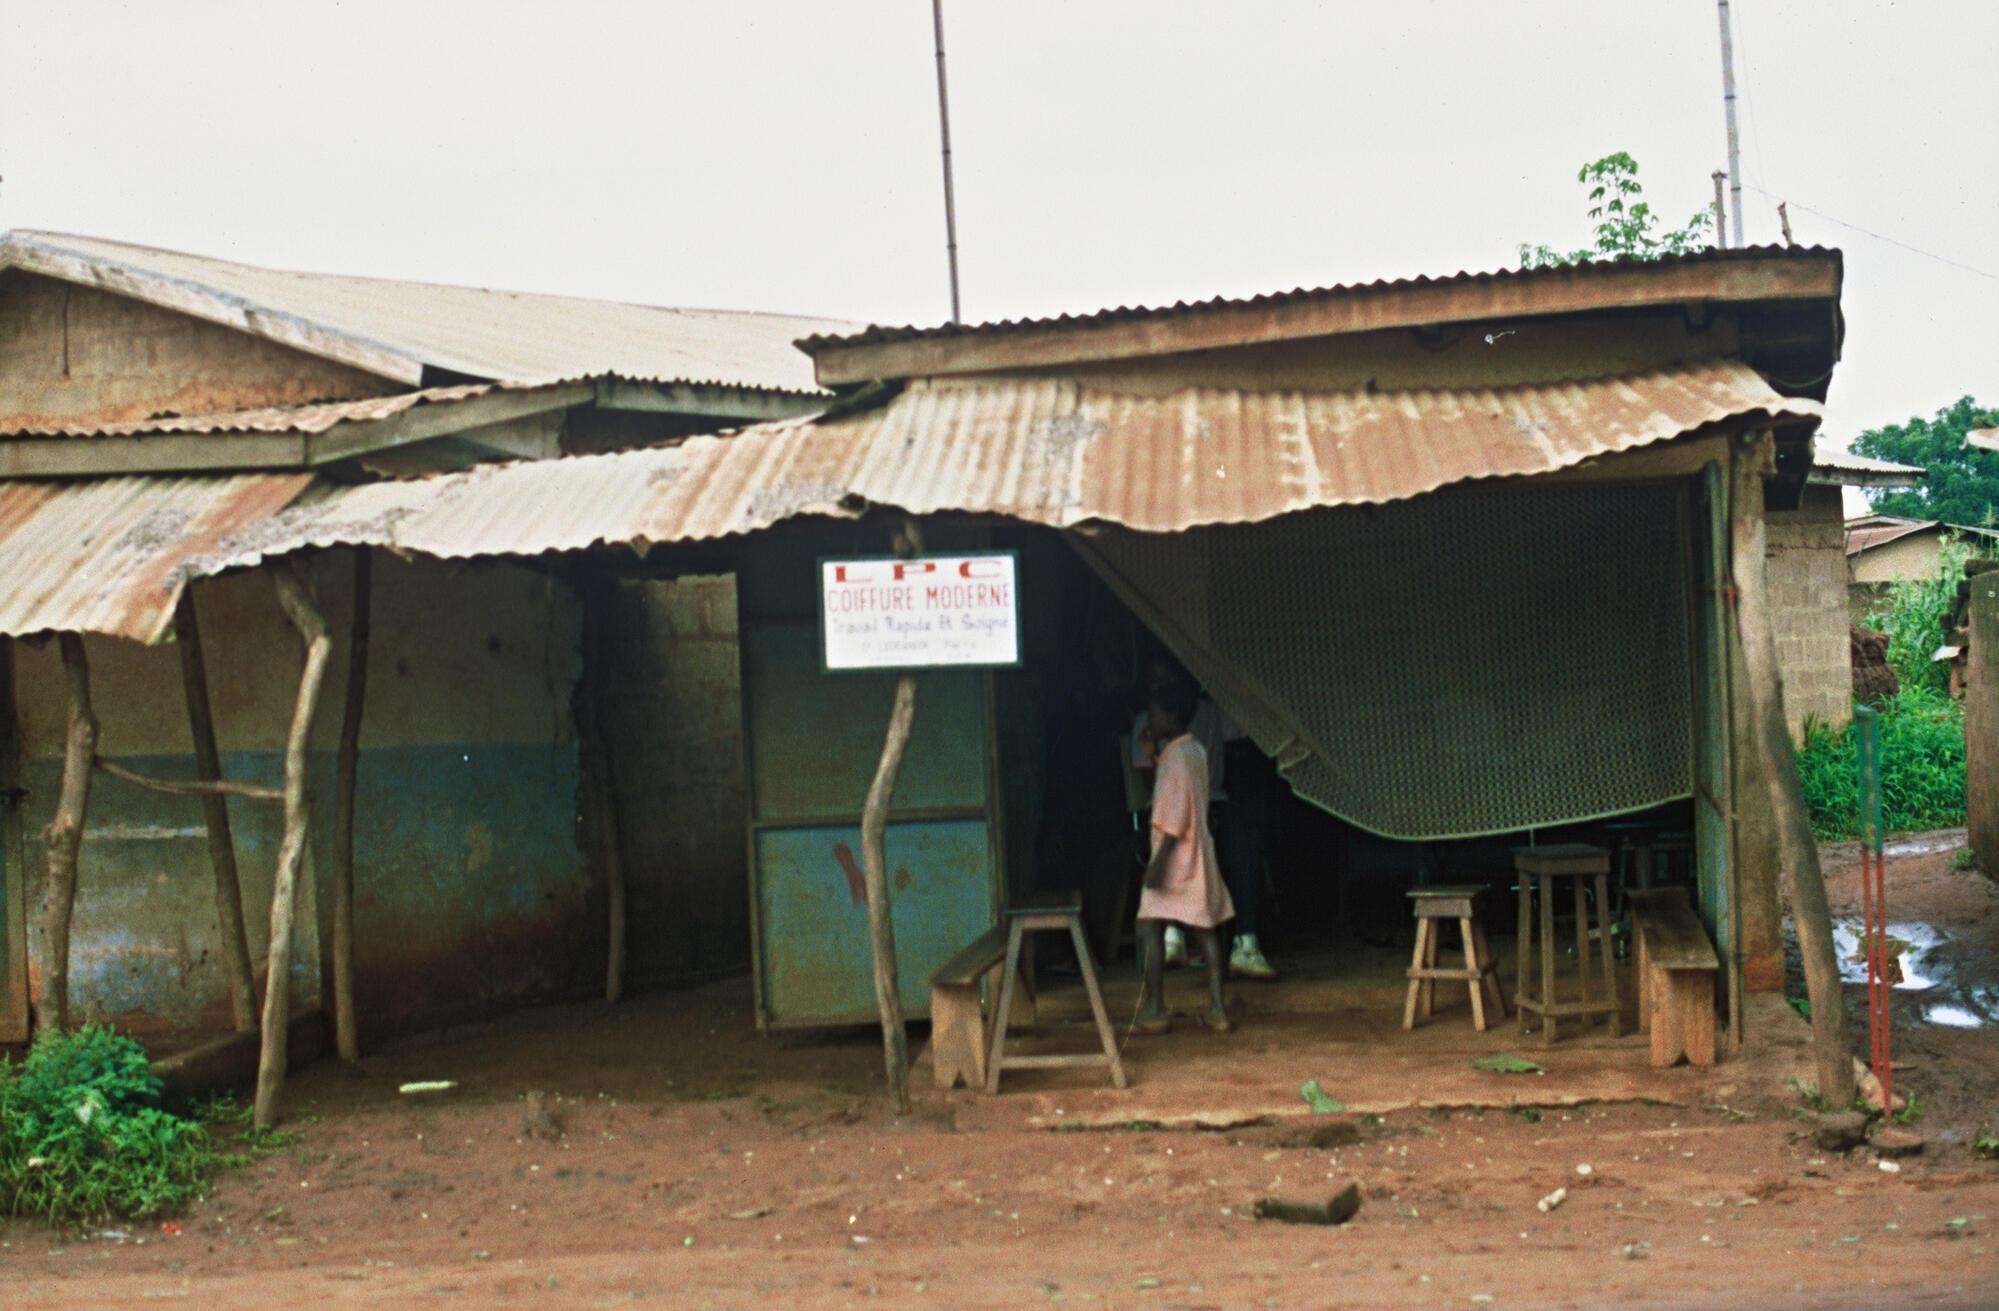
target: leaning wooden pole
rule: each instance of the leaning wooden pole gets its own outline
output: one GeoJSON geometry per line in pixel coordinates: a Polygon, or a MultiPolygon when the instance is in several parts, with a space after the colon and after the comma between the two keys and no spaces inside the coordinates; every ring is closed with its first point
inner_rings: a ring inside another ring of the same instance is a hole
{"type": "MultiPolygon", "coordinates": [[[[899,988],[897,959],[886,870],[885,835],[888,809],[912,731],[916,686],[914,672],[898,676],[885,742],[864,805],[861,828],[864,885],[868,912],[874,984],[883,1032],[885,1062],[890,1098],[898,1113],[906,1113],[909,1107],[907,1082],[908,1062],[906,1025],[899,988]]],[[[899,555],[908,556],[922,550],[919,530],[913,521],[907,525],[897,545],[899,555]]]]}
{"type": "Polygon", "coordinates": [[[64,633],[58,637],[67,695],[67,728],[61,788],[55,816],[44,831],[47,854],[48,883],[45,916],[44,1012],[54,1030],[69,1028],[68,981],[71,926],[79,875],[79,856],[92,779],[98,728],[91,701],[89,666],[81,635],[64,633]]]}
{"type": "MultiPolygon", "coordinates": [[[[201,797],[214,883],[222,962],[228,979],[235,1030],[240,1033],[253,1032],[257,1025],[257,1002],[232,831],[226,797],[216,792],[201,797]]],[[[187,589],[173,618],[197,774],[204,782],[220,783],[222,772],[192,587],[187,589]]]]}
{"type": "Polygon", "coordinates": [[[1827,896],[1784,709],[1765,582],[1766,530],[1761,505],[1764,477],[1772,459],[1768,439],[1735,453],[1731,495],[1733,573],[1737,591],[1737,614],[1752,718],[1751,731],[1760,767],[1768,781],[1778,834],[1779,863],[1805,970],[1820,1096],[1841,1108],[1852,1102],[1856,1089],[1852,1057],[1846,1046],[1844,1004],[1827,896]]]}
{"type": "Polygon", "coordinates": [[[365,705],[371,623],[372,555],[364,546],[354,552],[353,607],[348,636],[348,665],[342,725],[337,752],[336,790],[331,849],[331,956],[336,1048],[339,1059],[348,1063],[359,1060],[358,1024],[354,1002],[354,834],[359,745],[365,705]]]}
{"type": "Polygon", "coordinates": [[[610,749],[606,738],[604,708],[607,649],[606,633],[611,597],[608,585],[597,578],[585,579],[579,589],[583,603],[583,671],[578,691],[579,733],[583,761],[585,819],[589,839],[605,882],[607,901],[607,944],[605,998],[609,1004],[621,1000],[625,972],[627,923],[627,894],[610,749]]]}
{"type": "Polygon", "coordinates": [[[254,1124],[265,1128],[275,1123],[277,1102],[285,1074],[290,1010],[290,962],[295,894],[309,836],[309,801],[306,775],[308,742],[332,645],[327,626],[301,576],[290,565],[281,565],[272,574],[279,602],[305,643],[305,657],[284,759],[284,826],[273,887],[259,1066],[254,1106],[254,1124]]]}

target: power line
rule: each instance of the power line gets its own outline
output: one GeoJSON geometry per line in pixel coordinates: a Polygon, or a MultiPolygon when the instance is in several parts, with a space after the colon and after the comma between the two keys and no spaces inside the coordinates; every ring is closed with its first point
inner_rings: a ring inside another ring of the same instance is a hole
{"type": "Polygon", "coordinates": [[[1745,187],[1771,199],[1783,201],[1828,222],[1952,267],[1986,278],[1999,280],[1999,274],[1943,256],[1836,217],[1752,183],[1744,182],[1745,187]]]}

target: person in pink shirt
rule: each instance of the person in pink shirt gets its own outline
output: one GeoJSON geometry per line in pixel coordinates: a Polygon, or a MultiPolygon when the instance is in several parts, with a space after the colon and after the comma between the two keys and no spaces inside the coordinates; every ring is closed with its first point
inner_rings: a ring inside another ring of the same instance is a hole
{"type": "Polygon", "coordinates": [[[1192,686],[1176,683],[1153,690],[1147,713],[1152,740],[1159,743],[1151,816],[1152,854],[1145,873],[1136,921],[1145,962],[1146,997],[1135,1026],[1140,1033],[1163,1033],[1171,1026],[1163,995],[1165,932],[1168,922],[1186,926],[1204,953],[1211,1005],[1203,1018],[1208,1027],[1222,1033],[1230,1029],[1224,989],[1225,959],[1220,950],[1218,927],[1234,917],[1234,908],[1220,873],[1209,828],[1209,767],[1206,750],[1188,731],[1197,703],[1192,686]]]}

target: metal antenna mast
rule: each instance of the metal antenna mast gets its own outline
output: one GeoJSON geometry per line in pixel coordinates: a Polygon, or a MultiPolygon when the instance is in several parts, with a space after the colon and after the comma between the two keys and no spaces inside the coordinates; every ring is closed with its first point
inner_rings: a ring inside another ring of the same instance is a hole
{"type": "MultiPolygon", "coordinates": [[[[961,322],[957,236],[955,222],[955,205],[942,10],[942,0],[932,0],[938,95],[951,308],[951,323],[961,322]]],[[[1731,109],[1731,140],[1733,122],[1731,109]]]]}
{"type": "Polygon", "coordinates": [[[1742,201],[1742,186],[1737,115],[1737,97],[1734,68],[1732,28],[1729,0],[1718,0],[1723,88],[1727,143],[1727,170],[1730,192],[1730,206],[1735,245],[1742,246],[1745,240],[1742,201]]]}

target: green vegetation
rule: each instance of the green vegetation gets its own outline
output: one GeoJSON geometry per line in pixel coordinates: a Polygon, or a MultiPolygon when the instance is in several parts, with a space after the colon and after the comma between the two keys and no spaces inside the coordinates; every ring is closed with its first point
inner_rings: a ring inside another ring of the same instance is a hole
{"type": "Polygon", "coordinates": [[[1888,661],[1904,689],[1916,688],[1942,693],[1948,690],[1947,666],[1931,658],[1948,636],[1945,624],[1965,575],[1966,564],[1972,553],[1966,543],[1953,541],[1942,546],[1937,574],[1931,578],[1902,581],[1891,585],[1880,608],[1867,616],[1866,626],[1889,635],[1888,661]]]}
{"type": "Polygon", "coordinates": [[[1576,180],[1586,185],[1594,245],[1564,253],[1544,244],[1520,244],[1518,253],[1522,266],[1529,269],[1567,265],[1592,260],[1647,260],[1688,253],[1709,247],[1714,215],[1712,204],[1699,211],[1680,228],[1664,229],[1647,201],[1637,177],[1639,165],[1631,155],[1620,150],[1581,167],[1576,180]]]}
{"type": "MultiPolygon", "coordinates": [[[[1884,832],[1916,831],[1961,825],[1965,818],[1965,766],[1962,707],[1941,693],[1906,689],[1880,706],[1881,821],[1884,832]]],[[[1824,840],[1852,839],[1860,834],[1856,743],[1852,725],[1834,731],[1815,721],[1806,725],[1805,742],[1797,761],[1814,833],[1824,840]]]]}
{"type": "Polygon", "coordinates": [[[1544,1072],[1542,1067],[1533,1061],[1508,1053],[1499,1053],[1477,1058],[1471,1062],[1472,1067],[1483,1071],[1508,1074],[1539,1074],[1544,1072]]]}
{"type": "MultiPolygon", "coordinates": [[[[1948,695],[1946,667],[1929,657],[1945,638],[1944,623],[1963,576],[1968,551],[1959,544],[1946,547],[1936,577],[1895,583],[1868,624],[1889,635],[1888,659],[1901,682],[1901,691],[1880,703],[1881,824],[1886,833],[1957,826],[1965,820],[1965,762],[1962,706],[1948,695]]],[[[1810,721],[1797,762],[1815,834],[1828,840],[1859,836],[1859,795],[1855,730],[1851,725],[1835,730],[1810,721]]]]}
{"type": "Polygon", "coordinates": [[[1912,418],[1906,423],[1867,430],[1853,441],[1853,450],[1864,455],[1923,467],[1928,472],[1919,488],[1882,493],[1871,498],[1873,508],[1879,512],[1964,525],[1989,526],[1999,523],[1999,454],[1967,447],[1964,436],[1973,429],[1999,425],[1999,409],[1979,406],[1969,395],[1936,413],[1933,419],[1912,418]]]}
{"type": "Polygon", "coordinates": [[[283,1144],[280,1136],[249,1131],[243,1113],[229,1103],[213,1103],[199,1119],[174,1114],[159,1106],[161,1086],[143,1050],[134,1042],[107,1029],[87,1027],[70,1034],[42,1034],[19,1064],[0,1058],[0,1215],[33,1216],[57,1225],[83,1225],[117,1217],[141,1219],[173,1214],[201,1196],[214,1173],[261,1155],[283,1144]],[[242,1130],[226,1151],[210,1128],[233,1124],[242,1130]]]}

